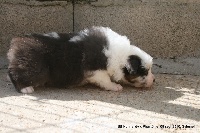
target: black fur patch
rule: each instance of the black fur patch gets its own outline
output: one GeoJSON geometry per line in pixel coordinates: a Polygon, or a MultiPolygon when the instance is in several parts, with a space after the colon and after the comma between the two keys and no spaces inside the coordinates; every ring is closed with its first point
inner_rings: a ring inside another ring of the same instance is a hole
{"type": "Polygon", "coordinates": [[[147,76],[148,74],[148,70],[143,66],[142,65],[141,60],[138,56],[134,55],[130,55],[132,56],[129,56],[128,61],[128,65],[125,67],[123,69],[125,76],[125,78],[129,81],[132,79],[139,77],[147,76]]]}
{"type": "Polygon", "coordinates": [[[87,70],[96,70],[100,69],[105,70],[107,67],[107,58],[103,52],[103,50],[108,48],[107,40],[105,36],[102,32],[98,31],[99,30],[90,29],[88,35],[83,38],[83,40],[76,42],[84,46],[83,48],[84,52],[84,69],[87,70]]]}
{"type": "Polygon", "coordinates": [[[23,37],[14,38],[11,45],[10,49],[13,49],[7,54],[13,54],[14,59],[10,61],[8,72],[11,80],[18,91],[25,87],[32,86],[42,86],[63,87],[81,82],[83,80],[85,71],[91,71],[101,69],[106,69],[107,65],[107,58],[102,51],[108,46],[107,41],[105,36],[99,31],[94,30],[90,28],[88,35],[84,35],[83,39],[76,41],[69,41],[72,37],[77,36],[83,36],[81,32],[79,33],[71,33],[67,34],[63,33],[59,33],[59,38],[55,38],[50,36],[46,36],[41,34],[35,34],[27,35],[23,37]]]}

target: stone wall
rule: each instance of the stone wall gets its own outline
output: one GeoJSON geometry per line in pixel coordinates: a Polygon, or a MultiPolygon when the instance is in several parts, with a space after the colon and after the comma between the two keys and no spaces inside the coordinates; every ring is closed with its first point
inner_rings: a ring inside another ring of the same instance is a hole
{"type": "Polygon", "coordinates": [[[85,27],[89,27],[93,25],[100,25],[112,27],[116,31],[122,34],[127,35],[134,44],[140,47],[149,53],[154,57],[161,58],[188,57],[200,57],[200,1],[194,0],[187,1],[181,0],[117,0],[99,0],[99,2],[94,2],[90,4],[75,4],[75,32],[85,27]]]}
{"type": "Polygon", "coordinates": [[[67,2],[59,1],[61,2],[44,2],[20,0],[3,0],[5,1],[0,1],[0,55],[4,54],[8,51],[9,43],[12,37],[17,36],[24,34],[36,32],[38,33],[42,33],[54,31],[61,32],[72,32],[73,30],[72,26],[73,24],[72,14],[73,16],[72,4],[67,2]]]}
{"type": "Polygon", "coordinates": [[[73,10],[72,2],[65,0],[53,1],[39,0],[41,1],[33,0],[0,0],[0,55],[5,54],[8,49],[10,39],[14,36],[34,32],[39,32],[43,33],[52,31],[63,32],[72,32],[74,26],[74,30],[77,31],[94,25],[99,26],[109,26],[114,30],[129,37],[132,43],[142,48],[156,58],[192,57],[200,57],[200,0],[99,0],[96,2],[92,2],[93,0],[85,0],[88,2],[81,2],[77,0],[73,10]],[[73,12],[74,14],[74,22],[73,19],[73,12]]]}

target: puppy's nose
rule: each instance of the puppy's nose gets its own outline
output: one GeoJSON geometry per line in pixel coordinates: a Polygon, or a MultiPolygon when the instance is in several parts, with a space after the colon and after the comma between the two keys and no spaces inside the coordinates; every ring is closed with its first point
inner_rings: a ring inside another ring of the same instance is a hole
{"type": "Polygon", "coordinates": [[[155,79],[152,81],[155,82],[155,79]]]}

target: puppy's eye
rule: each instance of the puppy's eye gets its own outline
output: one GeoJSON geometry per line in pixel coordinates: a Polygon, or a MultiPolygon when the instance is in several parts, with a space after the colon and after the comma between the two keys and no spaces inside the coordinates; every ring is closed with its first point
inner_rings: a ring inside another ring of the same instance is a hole
{"type": "Polygon", "coordinates": [[[143,75],[148,75],[148,70],[143,67],[140,68],[140,73],[143,75]]]}

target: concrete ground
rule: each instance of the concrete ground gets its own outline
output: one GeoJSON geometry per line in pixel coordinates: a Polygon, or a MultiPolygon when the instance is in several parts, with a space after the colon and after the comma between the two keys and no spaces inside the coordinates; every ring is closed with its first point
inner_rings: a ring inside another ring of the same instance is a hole
{"type": "Polygon", "coordinates": [[[175,132],[200,133],[200,47],[200,25],[199,21],[200,17],[200,0],[134,0],[130,1],[118,0],[106,0],[90,1],[90,4],[79,3],[74,5],[68,0],[61,0],[41,2],[38,0],[0,0],[0,102],[0,133],[32,132],[41,133],[81,132],[85,133],[92,132],[137,132],[141,133],[146,132],[175,132]],[[105,91],[94,86],[88,85],[88,86],[63,89],[53,88],[38,88],[33,94],[25,95],[16,92],[10,82],[6,80],[7,62],[5,55],[9,47],[10,41],[12,37],[29,33],[45,33],[53,31],[60,32],[66,32],[78,31],[94,25],[100,25],[109,27],[123,35],[127,35],[131,41],[154,57],[153,72],[156,73],[156,82],[152,90],[139,90],[126,86],[122,92],[117,92],[105,91]]]}
{"type": "Polygon", "coordinates": [[[200,81],[199,76],[193,76],[158,74],[156,76],[156,82],[152,90],[139,90],[126,86],[122,92],[118,92],[104,91],[94,86],[89,85],[82,87],[64,89],[52,88],[38,88],[33,94],[27,95],[17,93],[10,82],[6,80],[6,71],[8,70],[2,68],[0,72],[0,132],[12,133],[21,132],[43,132],[53,133],[70,132],[112,132],[160,132],[158,133],[167,132],[176,132],[180,133],[185,132],[194,133],[200,132],[200,81]],[[149,126],[149,128],[145,128],[145,126],[149,126]]]}

